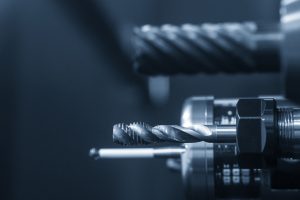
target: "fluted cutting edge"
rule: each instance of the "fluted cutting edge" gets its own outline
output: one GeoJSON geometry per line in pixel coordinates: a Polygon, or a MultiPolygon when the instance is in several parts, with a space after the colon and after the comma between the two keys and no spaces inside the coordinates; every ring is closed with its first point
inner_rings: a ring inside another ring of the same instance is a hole
{"type": "Polygon", "coordinates": [[[151,75],[156,75],[160,74],[167,75],[181,73],[189,74],[201,72],[210,73],[226,72],[230,73],[245,72],[252,72],[256,70],[256,65],[254,57],[254,53],[256,45],[253,36],[257,30],[256,23],[234,23],[212,24],[195,25],[185,24],[181,26],[165,25],[159,27],[147,25],[134,29],[134,43],[136,51],[134,68],[140,73],[151,75]]]}
{"type": "Polygon", "coordinates": [[[127,125],[123,123],[120,123],[113,126],[113,142],[117,144],[125,145],[144,144],[155,143],[160,141],[160,139],[153,133],[152,132],[152,127],[149,125],[145,123],[132,123],[128,125],[127,125]]]}
{"type": "Polygon", "coordinates": [[[122,123],[114,125],[113,130],[113,142],[117,144],[126,145],[130,145],[147,144],[165,142],[176,142],[181,143],[196,142],[203,141],[207,136],[211,135],[211,131],[207,127],[203,126],[203,128],[197,131],[179,126],[175,125],[161,125],[153,127],[145,123],[132,123],[128,125],[122,123]]]}

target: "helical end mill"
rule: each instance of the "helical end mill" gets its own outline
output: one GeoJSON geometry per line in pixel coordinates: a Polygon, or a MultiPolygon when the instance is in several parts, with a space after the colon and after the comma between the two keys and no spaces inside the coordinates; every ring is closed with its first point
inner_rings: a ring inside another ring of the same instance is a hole
{"type": "Polygon", "coordinates": [[[229,73],[239,73],[262,72],[279,71],[280,67],[279,52],[280,52],[281,34],[276,30],[271,30],[258,32],[258,26],[254,23],[249,22],[245,23],[229,23],[194,25],[186,24],[179,26],[170,25],[154,26],[147,25],[134,29],[133,45],[136,51],[134,66],[135,70],[139,73],[147,75],[162,75],[206,73],[213,74],[222,72],[229,73]]]}

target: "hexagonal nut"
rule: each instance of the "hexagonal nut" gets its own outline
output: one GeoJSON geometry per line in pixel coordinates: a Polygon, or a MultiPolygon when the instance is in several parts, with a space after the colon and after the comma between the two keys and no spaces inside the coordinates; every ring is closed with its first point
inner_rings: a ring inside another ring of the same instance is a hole
{"type": "Polygon", "coordinates": [[[267,130],[263,118],[266,106],[266,102],[262,99],[255,98],[257,99],[240,99],[237,104],[236,108],[237,114],[237,139],[238,149],[240,153],[251,153],[258,154],[264,152],[266,146],[267,130]]]}

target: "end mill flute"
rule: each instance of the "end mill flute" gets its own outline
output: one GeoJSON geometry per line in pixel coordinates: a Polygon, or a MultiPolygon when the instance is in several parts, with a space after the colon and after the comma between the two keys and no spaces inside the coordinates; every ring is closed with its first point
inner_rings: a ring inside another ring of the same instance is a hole
{"type": "Polygon", "coordinates": [[[203,141],[207,142],[222,143],[232,143],[236,142],[236,126],[231,126],[199,125],[194,125],[193,127],[187,128],[176,125],[160,125],[152,127],[145,123],[132,123],[128,125],[122,123],[114,125],[113,130],[113,139],[114,143],[124,145],[152,144],[157,143],[165,142],[184,143],[190,143],[203,141]]]}

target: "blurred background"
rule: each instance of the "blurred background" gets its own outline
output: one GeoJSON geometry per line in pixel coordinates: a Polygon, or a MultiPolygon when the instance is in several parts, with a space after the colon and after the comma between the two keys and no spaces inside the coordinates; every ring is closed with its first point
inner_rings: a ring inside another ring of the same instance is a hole
{"type": "Polygon", "coordinates": [[[146,80],[133,72],[130,59],[131,51],[130,40],[132,27],[147,24],[158,25],[166,23],[177,24],[187,23],[256,21],[262,23],[276,23],[279,19],[279,0],[230,0],[224,1],[214,0],[55,0],[0,0],[0,94],[1,188],[0,199],[29,200],[52,199],[132,199],[184,199],[180,174],[174,174],[166,169],[164,160],[105,160],[95,161],[88,157],[90,147],[115,147],[111,138],[113,124],[120,122],[145,121],[151,124],[174,124],[179,122],[181,107],[185,98],[194,95],[214,95],[218,97],[231,97],[256,96],[260,94],[277,94],[281,92],[279,75],[273,74],[247,75],[217,75],[177,76],[170,79],[170,95],[164,105],[153,104],[149,98],[146,80]]]}

